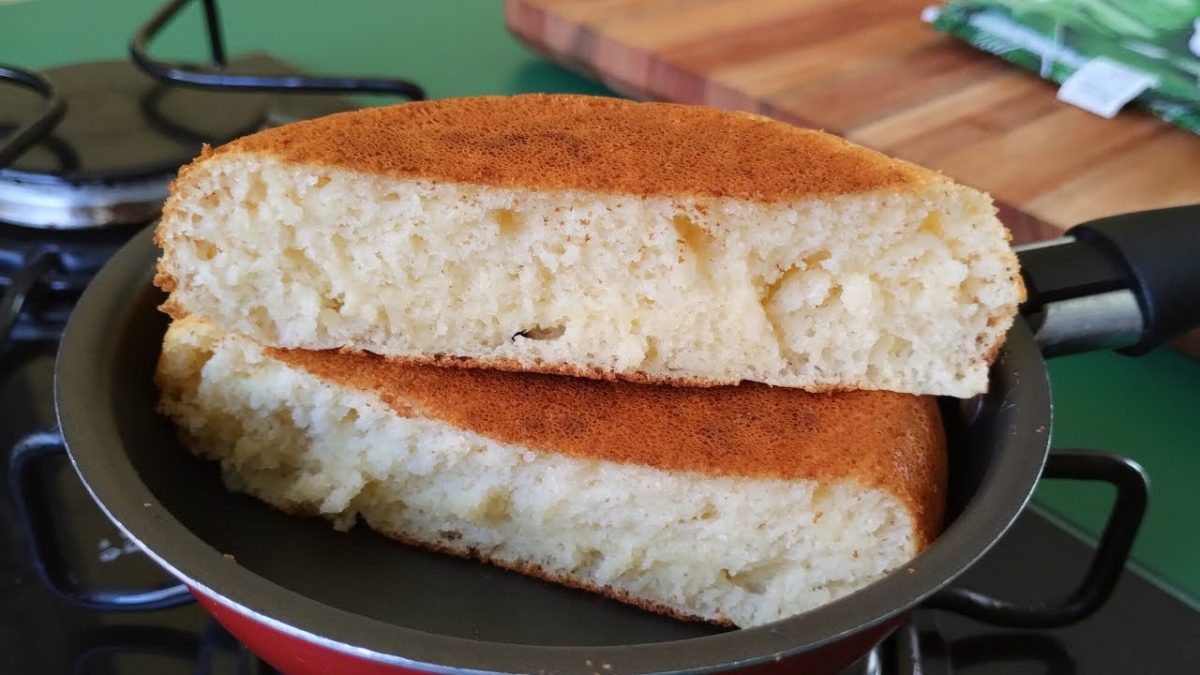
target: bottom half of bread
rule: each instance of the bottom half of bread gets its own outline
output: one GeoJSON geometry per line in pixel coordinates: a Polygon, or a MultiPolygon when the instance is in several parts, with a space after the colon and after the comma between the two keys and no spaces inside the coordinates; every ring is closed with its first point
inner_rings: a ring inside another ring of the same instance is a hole
{"type": "Polygon", "coordinates": [[[863,586],[909,560],[922,544],[913,512],[886,489],[866,487],[853,480],[823,481],[710,475],[571,456],[500,441],[415,411],[403,416],[371,391],[344,386],[288,363],[246,339],[222,335],[203,323],[182,321],[169,331],[158,371],[162,411],[175,422],[191,451],[220,462],[228,488],[253,495],[285,511],[321,514],[343,529],[360,519],[379,532],[410,544],[480,559],[552,581],[591,590],[658,612],[744,627],[764,624],[814,608],[863,586]]]}

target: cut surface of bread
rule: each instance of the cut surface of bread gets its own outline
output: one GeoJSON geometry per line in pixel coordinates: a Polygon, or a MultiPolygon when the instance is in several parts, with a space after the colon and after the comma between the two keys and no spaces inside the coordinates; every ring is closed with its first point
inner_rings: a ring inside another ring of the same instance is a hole
{"type": "Polygon", "coordinates": [[[161,411],[175,422],[191,451],[220,462],[227,485],[291,513],[319,514],[346,528],[360,518],[377,531],[405,542],[482,560],[672,615],[746,627],[783,619],[848,594],[909,561],[937,535],[942,515],[946,474],[944,439],[934,399],[886,392],[813,393],[754,384],[706,388],[668,387],[547,375],[399,364],[373,355],[271,349],[189,317],[171,324],[157,371],[161,411]]]}
{"type": "Polygon", "coordinates": [[[442,100],[351,112],[267,130],[208,152],[180,172],[156,233],[163,252],[156,281],[172,295],[165,307],[173,316],[195,315],[274,347],[314,349],[346,348],[416,361],[450,361],[492,367],[655,382],[726,385],[746,380],[811,390],[872,389],[966,397],[986,390],[987,371],[1022,297],[1016,261],[989,196],[929,171],[830,136],[760,117],[708,108],[592,97],[533,95],[442,100]]]}

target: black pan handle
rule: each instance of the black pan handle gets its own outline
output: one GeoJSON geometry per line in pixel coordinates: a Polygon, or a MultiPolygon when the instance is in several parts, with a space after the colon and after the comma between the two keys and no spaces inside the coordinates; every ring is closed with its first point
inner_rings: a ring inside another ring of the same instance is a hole
{"type": "Polygon", "coordinates": [[[1124,354],[1137,355],[1200,325],[1200,204],[1111,216],[1075,226],[1061,239],[1017,248],[1028,298],[1021,308],[1046,356],[1105,348],[1119,348],[1124,354]]]}
{"type": "Polygon", "coordinates": [[[1024,628],[1051,628],[1069,625],[1084,619],[1101,607],[1111,594],[1120,578],[1145,512],[1148,498],[1148,479],[1143,469],[1133,460],[1114,454],[1082,450],[1056,450],[1049,455],[1042,474],[1043,478],[1101,481],[1112,484],[1117,490],[1116,498],[1087,573],[1081,584],[1066,599],[1056,602],[1016,603],[962,588],[943,589],[929,598],[922,606],[949,611],[997,626],[1024,628]]]}
{"type": "Polygon", "coordinates": [[[34,497],[33,467],[37,461],[66,453],[62,438],[56,431],[33,432],[22,438],[13,446],[10,457],[9,480],[17,515],[24,535],[29,545],[35,570],[47,586],[70,602],[89,609],[105,611],[141,611],[163,609],[189,603],[193,598],[184,584],[169,584],[149,589],[93,589],[81,587],[71,576],[57,542],[51,515],[46,508],[40,508],[34,497]]]}

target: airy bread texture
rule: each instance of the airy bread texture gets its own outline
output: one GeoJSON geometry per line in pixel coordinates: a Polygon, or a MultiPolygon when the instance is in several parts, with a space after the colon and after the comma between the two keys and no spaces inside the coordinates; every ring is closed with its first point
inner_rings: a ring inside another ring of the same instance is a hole
{"type": "Polygon", "coordinates": [[[176,422],[187,445],[199,455],[220,461],[227,484],[288,512],[319,514],[345,528],[360,518],[381,533],[409,543],[479,559],[669,614],[746,627],[782,619],[841,597],[906,563],[936,535],[941,521],[946,477],[945,448],[937,409],[932,399],[878,391],[822,395],[758,385],[710,388],[664,387],[544,375],[396,364],[372,355],[268,349],[193,318],[174,322],[166,335],[157,375],[163,412],[176,422]]]}
{"type": "Polygon", "coordinates": [[[813,390],[872,389],[966,397],[986,390],[988,366],[1012,321],[1022,292],[1014,256],[989,196],[925,170],[821,133],[754,116],[695,107],[577,96],[521,96],[446,100],[351,112],[264,131],[207,153],[180,173],[157,230],[163,251],[156,283],[172,294],[165,308],[175,316],[195,315],[274,347],[314,349],[344,348],[417,361],[451,361],[492,367],[644,381],[716,384],[746,380],[813,390]]]}

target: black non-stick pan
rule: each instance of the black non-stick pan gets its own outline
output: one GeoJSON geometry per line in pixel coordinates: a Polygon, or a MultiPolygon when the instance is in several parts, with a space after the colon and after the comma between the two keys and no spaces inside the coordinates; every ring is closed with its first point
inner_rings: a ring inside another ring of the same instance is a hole
{"type": "Polygon", "coordinates": [[[362,528],[339,534],[322,521],[292,518],[222,487],[215,467],[192,458],[179,444],[171,424],[156,415],[152,374],[168,319],[155,309],[164,298],[151,284],[156,251],[148,231],[134,238],[98,275],[72,315],[58,357],[56,391],[60,428],[26,438],[13,457],[14,494],[25,496],[23,477],[35,459],[64,445],[94,498],[119,527],[183,584],[138,592],[74,587],[55,559],[43,531],[29,528],[48,581],[78,602],[105,607],[162,607],[196,597],[253,650],[286,672],[494,672],[612,673],[749,671],[829,672],[856,659],[919,603],[1011,626],[1053,626],[1075,621],[1100,606],[1122,570],[1145,504],[1146,483],[1138,466],[1120,457],[1094,453],[1049,451],[1052,400],[1042,354],[1114,346],[1137,354],[1200,322],[1200,206],[1113,217],[1073,229],[1065,239],[1020,252],[1029,297],[992,370],[989,393],[975,399],[941,401],[950,445],[950,486],[947,525],[942,535],[911,564],[840,600],[791,619],[747,630],[728,630],[663,618],[601,598],[486,566],[395,544],[362,528]],[[1024,607],[949,586],[997,541],[1023,508],[1040,476],[1107,481],[1117,485],[1119,505],[1105,532],[1090,570],[1080,570],[1081,586],[1070,598],[1024,607]]]}

